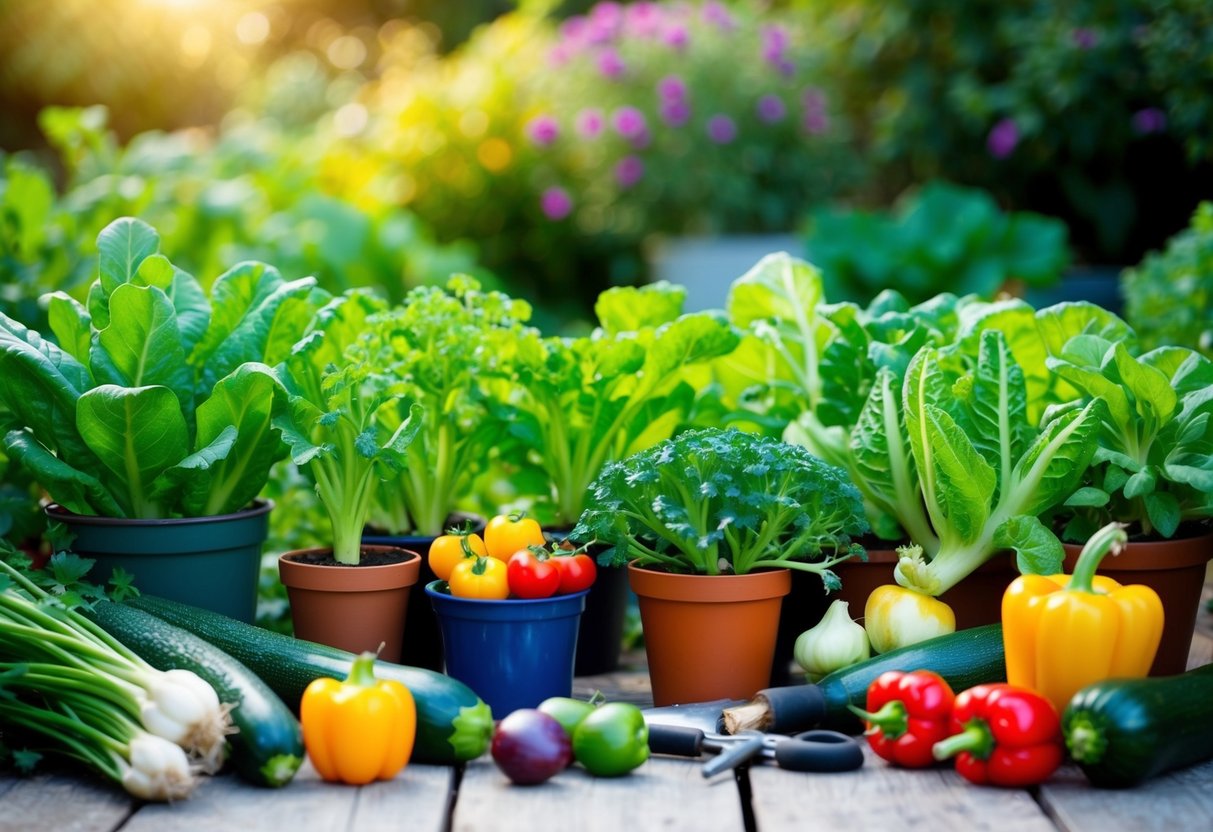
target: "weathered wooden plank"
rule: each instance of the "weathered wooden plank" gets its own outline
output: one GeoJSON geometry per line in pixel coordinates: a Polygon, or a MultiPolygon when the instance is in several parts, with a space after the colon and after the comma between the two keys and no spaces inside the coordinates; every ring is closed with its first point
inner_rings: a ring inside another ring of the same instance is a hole
{"type": "Polygon", "coordinates": [[[751,767],[749,774],[756,825],[763,832],[853,829],[923,829],[931,832],[993,830],[1001,832],[1054,832],[1054,825],[1027,792],[974,786],[948,768],[913,771],[892,768],[868,751],[864,767],[854,772],[825,774],[786,771],[768,763],[751,767]]]}
{"type": "Polygon", "coordinates": [[[99,777],[83,774],[53,772],[21,779],[0,774],[0,832],[32,832],[36,830],[55,830],[59,832],[109,832],[119,827],[134,809],[134,803],[121,788],[99,777]]]}
{"type": "Polygon", "coordinates": [[[513,786],[488,758],[468,764],[458,793],[453,828],[457,832],[509,831],[530,832],[577,829],[581,832],[618,832],[622,830],[735,830],[739,832],[744,829],[739,792],[734,779],[725,776],[707,783],[694,762],[670,758],[653,758],[628,775],[616,778],[594,778],[576,766],[537,786],[513,786]]]}
{"type": "Polygon", "coordinates": [[[1040,802],[1065,832],[1110,832],[1116,830],[1138,832],[1213,829],[1213,761],[1145,782],[1134,789],[1118,790],[1092,788],[1076,766],[1067,765],[1040,788],[1040,802]]]}
{"type": "Polygon", "coordinates": [[[391,781],[376,783],[360,788],[351,827],[359,832],[397,831],[406,828],[412,832],[439,832],[446,828],[447,816],[455,772],[453,768],[433,766],[409,765],[403,772],[391,781]]]}

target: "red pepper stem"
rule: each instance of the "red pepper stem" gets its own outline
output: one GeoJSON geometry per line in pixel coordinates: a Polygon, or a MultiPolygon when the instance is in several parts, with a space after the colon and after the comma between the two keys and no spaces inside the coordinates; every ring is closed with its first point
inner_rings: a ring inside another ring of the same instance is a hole
{"type": "Polygon", "coordinates": [[[969,752],[979,759],[986,760],[995,748],[994,738],[987,722],[981,719],[973,719],[965,724],[962,731],[934,744],[932,751],[934,758],[940,761],[948,759],[964,752],[969,752]]]}
{"type": "Polygon", "coordinates": [[[373,670],[374,663],[377,658],[375,653],[367,651],[357,656],[353,661],[350,672],[346,680],[347,684],[359,687],[373,687],[377,682],[373,670]]]}
{"type": "Polygon", "coordinates": [[[906,733],[908,729],[908,716],[904,703],[899,700],[893,700],[886,703],[874,714],[854,706],[847,706],[854,714],[871,725],[870,732],[878,729],[884,736],[890,739],[895,739],[906,733]]]}
{"type": "Polygon", "coordinates": [[[1118,554],[1127,541],[1127,535],[1124,530],[1124,524],[1112,523],[1093,534],[1084,546],[1079,556],[1066,589],[1091,593],[1095,592],[1093,585],[1093,579],[1102,560],[1108,553],[1118,554]]]}

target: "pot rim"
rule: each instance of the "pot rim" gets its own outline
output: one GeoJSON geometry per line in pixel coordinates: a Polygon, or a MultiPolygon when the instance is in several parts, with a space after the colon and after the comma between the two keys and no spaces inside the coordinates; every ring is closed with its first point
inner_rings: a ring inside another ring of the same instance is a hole
{"type": "Polygon", "coordinates": [[[454,604],[461,604],[480,607],[486,609],[495,607],[502,608],[517,608],[529,606],[541,606],[585,597],[590,592],[589,588],[578,592],[556,595],[535,599],[509,598],[501,600],[489,599],[466,598],[452,595],[449,591],[442,591],[438,588],[440,584],[446,585],[447,581],[435,580],[426,584],[424,588],[427,595],[440,598],[445,602],[449,601],[454,604]]]}
{"type": "Polygon", "coordinates": [[[43,511],[50,520],[84,526],[111,527],[173,527],[236,521],[265,516],[274,508],[274,501],[264,498],[256,498],[250,506],[228,514],[173,518],[120,518],[101,515],[88,515],[73,512],[54,502],[45,505],[43,511]]]}
{"type": "Polygon", "coordinates": [[[692,602],[742,602],[784,597],[791,591],[791,569],[787,567],[769,567],[743,574],[712,575],[672,573],[638,565],[634,559],[628,565],[629,583],[638,596],[668,600],[692,602]]]}
{"type": "Polygon", "coordinates": [[[411,556],[398,563],[373,565],[335,565],[302,563],[294,559],[297,555],[332,551],[332,547],[319,547],[286,551],[278,556],[279,574],[284,585],[291,589],[297,589],[342,592],[375,591],[413,586],[419,578],[421,557],[418,553],[401,547],[364,545],[361,550],[394,550],[403,552],[411,556]]]}

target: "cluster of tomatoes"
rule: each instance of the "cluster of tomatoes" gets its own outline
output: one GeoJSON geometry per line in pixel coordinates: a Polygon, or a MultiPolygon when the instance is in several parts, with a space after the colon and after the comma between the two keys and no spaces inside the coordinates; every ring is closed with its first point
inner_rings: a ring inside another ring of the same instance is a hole
{"type": "Polygon", "coordinates": [[[470,532],[453,532],[436,538],[431,546],[428,562],[436,577],[447,582],[451,596],[493,600],[512,598],[535,599],[579,592],[589,588],[596,578],[597,569],[593,559],[582,551],[565,548],[559,544],[549,547],[538,522],[524,515],[497,515],[488,522],[483,536],[470,532]]]}

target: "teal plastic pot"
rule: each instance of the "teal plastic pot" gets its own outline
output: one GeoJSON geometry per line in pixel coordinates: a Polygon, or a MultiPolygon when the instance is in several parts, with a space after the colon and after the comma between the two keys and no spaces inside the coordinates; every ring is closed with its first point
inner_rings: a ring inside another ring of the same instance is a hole
{"type": "Polygon", "coordinates": [[[268,515],[274,504],[260,499],[249,509],[230,514],[205,517],[148,520],[114,518],[75,514],[55,504],[46,508],[50,521],[63,523],[75,537],[70,549],[78,555],[96,560],[89,577],[100,584],[108,580],[112,570],[118,566],[134,576],[134,584],[141,593],[162,597],[211,610],[251,624],[255,617],[261,551],[268,532],[268,515]]]}
{"type": "Polygon", "coordinates": [[[520,708],[534,708],[550,696],[571,696],[578,629],[588,590],[544,599],[495,601],[454,597],[449,594],[445,582],[434,580],[425,587],[437,615],[443,639],[446,674],[466,684],[490,705],[495,718],[501,718],[520,708]]]}

